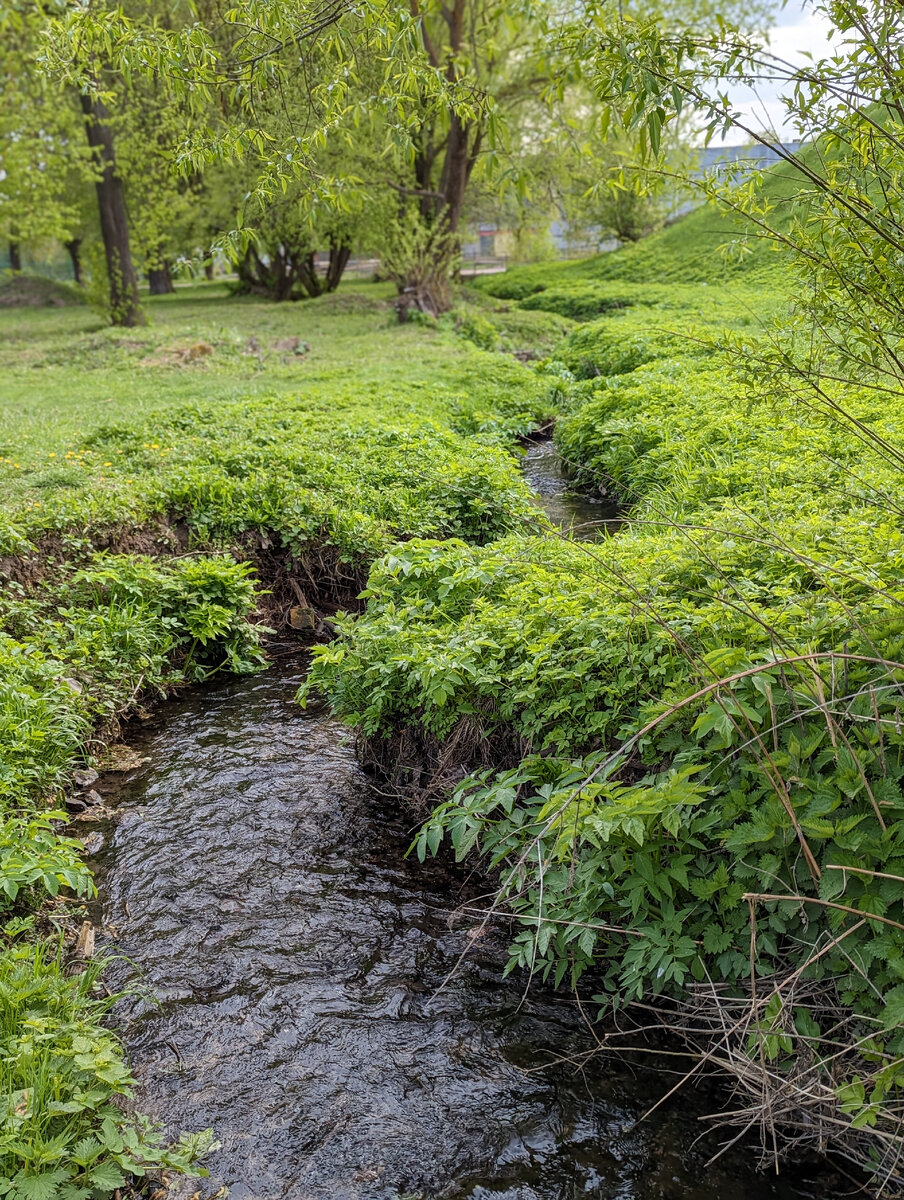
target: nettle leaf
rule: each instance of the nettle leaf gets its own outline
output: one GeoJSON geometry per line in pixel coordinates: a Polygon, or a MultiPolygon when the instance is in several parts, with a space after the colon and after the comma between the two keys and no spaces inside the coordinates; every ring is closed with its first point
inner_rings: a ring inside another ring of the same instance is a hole
{"type": "Polygon", "coordinates": [[[25,1175],[20,1172],[14,1179],[15,1186],[18,1196],[26,1200],[53,1200],[57,1197],[59,1185],[70,1178],[69,1172],[62,1168],[37,1175],[25,1175]]]}
{"type": "Polygon", "coordinates": [[[847,881],[844,871],[840,870],[824,870],[819,883],[819,896],[825,900],[832,900],[844,893],[847,881]]]}
{"type": "Polygon", "coordinates": [[[103,1146],[94,1137],[84,1137],[75,1143],[70,1152],[72,1160],[81,1166],[87,1166],[97,1158],[103,1150],[103,1146]]]}
{"type": "Polygon", "coordinates": [[[111,1192],[125,1184],[126,1178],[116,1163],[107,1160],[94,1165],[89,1174],[89,1179],[94,1186],[102,1191],[111,1192]]]}
{"type": "Polygon", "coordinates": [[[883,995],[884,1007],[882,1015],[882,1028],[889,1030],[904,1024],[904,984],[899,984],[888,991],[883,995]]]}
{"type": "Polygon", "coordinates": [[[71,1183],[62,1184],[57,1194],[57,1200],[88,1200],[91,1196],[91,1189],[71,1183]]]}

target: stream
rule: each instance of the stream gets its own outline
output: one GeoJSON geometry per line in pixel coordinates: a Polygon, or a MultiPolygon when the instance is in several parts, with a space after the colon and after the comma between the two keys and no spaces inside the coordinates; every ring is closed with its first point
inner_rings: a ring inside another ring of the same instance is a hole
{"type": "Polygon", "coordinates": [[[749,1153],[739,1146],[707,1168],[717,1137],[699,1146],[700,1116],[726,1101],[719,1093],[683,1089],[644,1120],[639,1119],[678,1079],[681,1059],[629,1061],[599,1052],[573,998],[504,974],[506,929],[481,927],[481,881],[443,863],[406,859],[412,823],[380,794],[358,766],[346,729],[331,717],[304,714],[293,701],[304,667],[297,659],[258,676],[232,679],[171,702],[128,739],[142,764],[98,784],[112,816],[98,827],[107,839],[96,860],[100,897],[95,915],[105,947],[118,953],[110,985],[134,989],[115,1012],[138,1081],[138,1105],[172,1132],[213,1126],[222,1145],[209,1159],[210,1179],[180,1187],[179,1195],[229,1196],[236,1200],[446,1200],[786,1200],[833,1195],[824,1176],[775,1178],[755,1173],[749,1153]]]}
{"type": "Polygon", "coordinates": [[[613,533],[624,522],[623,507],[614,500],[574,490],[566,467],[551,437],[528,440],[521,466],[524,479],[536,495],[539,503],[553,523],[575,540],[591,540],[599,536],[613,533]]]}

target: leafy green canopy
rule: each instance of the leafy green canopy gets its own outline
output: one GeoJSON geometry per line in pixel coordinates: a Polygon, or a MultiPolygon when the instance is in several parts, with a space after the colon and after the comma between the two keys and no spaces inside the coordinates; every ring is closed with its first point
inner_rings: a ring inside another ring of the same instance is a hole
{"type": "Polygon", "coordinates": [[[703,118],[709,136],[733,130],[760,142],[769,141],[736,111],[725,84],[768,78],[781,82],[788,124],[805,143],[800,153],[780,148],[784,189],[766,186],[757,174],[738,182],[723,174],[702,180],[702,191],[745,222],[751,234],[784,248],[800,279],[799,304],[785,335],[761,352],[754,369],[769,387],[788,386],[809,391],[808,403],[835,412],[833,399],[822,386],[825,378],[840,378],[897,394],[901,385],[901,262],[904,234],[898,198],[904,164],[904,37],[895,7],[879,0],[861,4],[832,0],[813,6],[837,30],[838,52],[800,67],[790,66],[728,22],[711,34],[665,28],[645,21],[625,21],[595,52],[598,93],[625,128],[639,132],[654,152],[663,133],[690,109],[703,118]]]}

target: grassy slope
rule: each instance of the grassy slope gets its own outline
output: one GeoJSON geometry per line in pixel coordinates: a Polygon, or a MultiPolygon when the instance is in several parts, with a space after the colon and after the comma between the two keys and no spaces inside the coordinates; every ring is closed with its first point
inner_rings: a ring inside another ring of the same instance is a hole
{"type": "Polygon", "coordinates": [[[415,326],[395,328],[385,285],[360,284],[313,304],[276,305],[254,298],[231,298],[222,284],[179,289],[174,295],[147,299],[148,327],[131,330],[112,330],[87,308],[61,310],[12,309],[0,312],[0,495],[9,502],[33,494],[54,456],[58,461],[98,424],[145,423],[154,413],[190,402],[228,402],[264,396],[275,401],[347,377],[369,387],[409,378],[436,379],[447,369],[453,374],[457,355],[448,343],[415,326]],[[273,349],[275,343],[295,336],[312,345],[303,357],[273,349]],[[203,343],[214,350],[180,364],[177,355],[203,343]],[[264,363],[249,345],[252,338],[260,345],[264,363]]]}

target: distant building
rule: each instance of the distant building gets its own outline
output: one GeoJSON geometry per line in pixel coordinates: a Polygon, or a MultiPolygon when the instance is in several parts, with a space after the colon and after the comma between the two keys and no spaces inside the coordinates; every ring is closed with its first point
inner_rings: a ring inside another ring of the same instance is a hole
{"type": "Polygon", "coordinates": [[[700,163],[696,175],[701,175],[723,164],[740,164],[747,167],[751,170],[760,169],[780,161],[781,157],[779,150],[796,155],[804,144],[801,140],[790,142],[778,143],[774,146],[764,146],[756,143],[741,145],[710,145],[700,150],[700,163]]]}
{"type": "MultiPolygon", "coordinates": [[[[782,157],[780,150],[796,155],[804,144],[800,140],[768,146],[756,144],[732,145],[711,145],[700,150],[698,167],[693,175],[697,178],[719,172],[720,165],[738,176],[778,163],[782,157]]],[[[617,249],[620,243],[601,229],[572,230],[565,218],[555,218],[544,229],[538,228],[533,232],[547,235],[549,244],[562,256],[571,258],[584,257],[617,249]]],[[[490,221],[477,222],[469,231],[470,236],[462,245],[462,258],[466,261],[508,259],[515,249],[515,232],[490,221]]],[[[668,222],[685,214],[702,203],[699,197],[691,197],[671,209],[668,222]]]]}
{"type": "MultiPolygon", "coordinates": [[[[790,141],[766,147],[757,143],[738,145],[712,145],[699,149],[700,160],[693,177],[699,179],[704,176],[723,173],[728,175],[729,167],[735,178],[743,177],[746,172],[752,172],[777,164],[782,158],[781,150],[789,154],[797,154],[803,145],[803,141],[790,141]]],[[[701,200],[697,197],[691,197],[678,206],[672,213],[670,220],[680,217],[699,206],[701,200]]]]}

